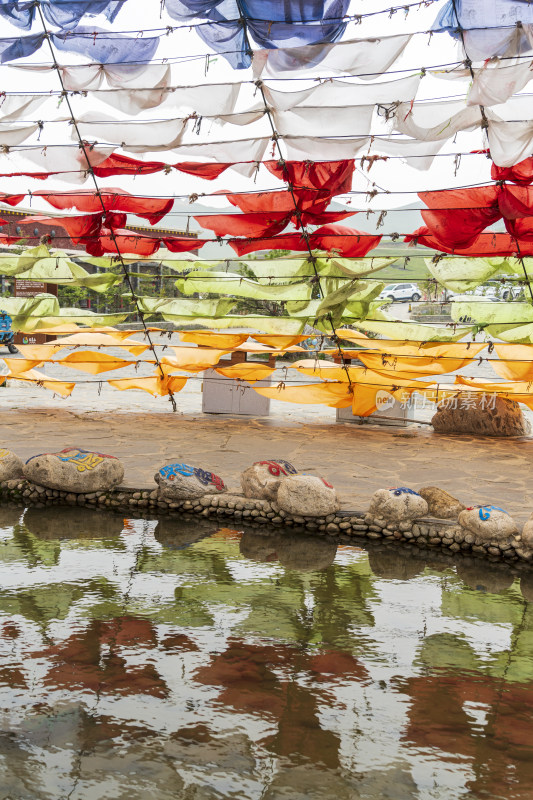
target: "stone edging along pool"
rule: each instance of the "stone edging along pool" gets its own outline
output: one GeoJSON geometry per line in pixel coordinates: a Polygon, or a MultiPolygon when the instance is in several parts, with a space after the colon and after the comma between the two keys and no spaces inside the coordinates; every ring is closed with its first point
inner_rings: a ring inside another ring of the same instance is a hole
{"type": "Polygon", "coordinates": [[[244,523],[282,527],[319,536],[339,537],[343,540],[363,538],[373,540],[406,542],[424,548],[438,548],[449,553],[474,554],[479,557],[495,561],[532,563],[533,552],[519,541],[490,542],[484,545],[476,543],[475,537],[453,520],[434,519],[430,517],[385,525],[370,515],[356,511],[340,511],[322,518],[293,516],[281,510],[275,503],[261,499],[250,499],[237,494],[205,495],[196,500],[175,501],[161,500],[157,490],[119,486],[112,490],[78,494],[45,488],[22,478],[0,482],[0,503],[11,503],[39,507],[66,505],[124,512],[139,516],[146,514],[188,514],[235,524],[244,523]]]}

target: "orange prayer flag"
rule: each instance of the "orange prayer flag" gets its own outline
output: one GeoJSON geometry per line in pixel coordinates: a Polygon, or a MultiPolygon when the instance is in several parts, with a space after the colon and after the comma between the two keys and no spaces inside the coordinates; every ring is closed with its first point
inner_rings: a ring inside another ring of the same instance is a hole
{"type": "Polygon", "coordinates": [[[164,396],[169,394],[169,390],[173,393],[179,392],[185,385],[187,381],[187,377],[175,376],[162,378],[160,374],[146,377],[111,379],[107,381],[109,385],[122,391],[134,389],[145,391],[155,396],[164,396]]]}
{"type": "Polygon", "coordinates": [[[239,345],[244,343],[249,337],[249,333],[221,333],[209,331],[192,331],[188,332],[180,332],[180,337],[183,342],[191,342],[201,346],[214,348],[231,350],[239,345]]]}
{"type": "Polygon", "coordinates": [[[253,382],[268,378],[276,369],[267,365],[256,362],[245,362],[243,363],[230,365],[226,367],[217,366],[215,370],[218,373],[229,378],[245,380],[249,382],[253,382]]]}
{"type": "Polygon", "coordinates": [[[307,335],[293,335],[271,334],[251,334],[252,338],[258,342],[281,350],[284,350],[309,338],[307,335]]]}
{"type": "Polygon", "coordinates": [[[36,344],[34,345],[17,345],[19,352],[24,358],[41,362],[47,361],[50,357],[56,353],[61,349],[61,345],[53,344],[36,344]]]}
{"type": "Polygon", "coordinates": [[[8,380],[13,379],[34,383],[58,394],[64,397],[69,397],[75,387],[75,382],[70,382],[60,381],[53,378],[49,378],[36,370],[31,369],[16,376],[7,376],[8,380]]]}
{"type": "Polygon", "coordinates": [[[12,376],[18,375],[41,365],[44,361],[40,360],[31,360],[22,358],[4,358],[2,359],[7,364],[12,376]]]}
{"type": "Polygon", "coordinates": [[[95,375],[108,371],[117,370],[135,364],[135,361],[121,359],[115,356],[103,352],[82,350],[78,350],[53,363],[59,363],[70,368],[76,369],[90,374],[95,375]]]}
{"type": "Polygon", "coordinates": [[[495,359],[490,362],[493,370],[501,377],[510,380],[526,381],[533,380],[533,346],[525,344],[497,344],[494,349],[500,360],[495,359]]]}
{"type": "Polygon", "coordinates": [[[469,358],[453,357],[452,351],[449,356],[426,354],[428,351],[421,349],[416,353],[409,355],[398,354],[394,351],[390,354],[384,352],[378,353],[363,351],[359,353],[358,358],[366,366],[375,371],[382,371],[390,374],[392,379],[398,376],[403,377],[440,375],[456,371],[471,364],[476,355],[486,344],[482,344],[474,347],[469,358]]]}
{"type": "Polygon", "coordinates": [[[323,404],[336,408],[342,408],[350,406],[352,402],[352,395],[348,385],[339,383],[316,383],[318,384],[291,386],[287,387],[282,384],[275,387],[261,388],[253,387],[255,392],[271,399],[298,404],[323,404]]]}
{"type": "Polygon", "coordinates": [[[219,362],[222,356],[228,354],[227,350],[212,349],[193,347],[170,347],[169,349],[175,354],[171,356],[165,355],[160,359],[161,364],[176,369],[197,372],[213,367],[219,362]]]}
{"type": "Polygon", "coordinates": [[[129,352],[133,355],[140,355],[149,349],[149,344],[145,344],[132,339],[118,339],[108,333],[95,333],[91,332],[84,332],[51,341],[48,345],[54,344],[63,347],[82,347],[86,346],[91,347],[119,347],[129,352]]]}
{"type": "Polygon", "coordinates": [[[109,385],[121,391],[136,389],[139,390],[144,391],[154,396],[161,396],[161,392],[163,379],[159,376],[150,376],[148,377],[125,378],[115,379],[110,379],[106,381],[109,385]]]}

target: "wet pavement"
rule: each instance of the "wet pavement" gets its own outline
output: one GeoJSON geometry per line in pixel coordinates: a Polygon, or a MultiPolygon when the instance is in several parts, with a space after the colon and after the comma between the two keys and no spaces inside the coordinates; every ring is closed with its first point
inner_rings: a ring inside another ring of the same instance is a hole
{"type": "Polygon", "coordinates": [[[256,419],[196,414],[148,413],[133,410],[127,413],[67,411],[59,402],[57,408],[1,410],[0,419],[0,443],[25,458],[44,452],[54,452],[70,445],[107,453],[121,458],[126,468],[125,483],[130,486],[155,488],[152,475],[166,463],[183,462],[198,465],[221,476],[231,490],[240,491],[239,474],[254,461],[276,458],[287,459],[302,471],[323,475],[338,489],[344,509],[366,510],[374,490],[393,486],[406,486],[416,489],[422,486],[437,485],[455,495],[466,505],[485,504],[500,506],[521,521],[525,521],[533,510],[533,485],[531,478],[533,455],[533,439],[513,440],[439,435],[426,428],[383,428],[331,422],[276,418],[256,419]]]}
{"type": "MultiPolygon", "coordinates": [[[[435,484],[458,497],[466,505],[487,504],[502,507],[523,523],[533,510],[533,485],[530,478],[533,455],[533,439],[499,439],[435,434],[427,424],[386,427],[374,424],[336,423],[336,409],[310,405],[295,405],[272,400],[270,417],[257,418],[202,414],[202,373],[192,376],[177,397],[178,413],[172,413],[168,397],[157,398],[138,390],[122,392],[65,366],[45,365],[46,376],[88,382],[76,387],[71,397],[64,399],[38,386],[14,381],[0,389],[0,446],[12,449],[23,458],[72,446],[109,453],[122,459],[126,467],[125,484],[138,487],[153,487],[153,475],[163,464],[180,461],[196,464],[221,476],[232,490],[240,490],[239,474],[254,461],[275,458],[288,459],[300,470],[323,475],[337,487],[344,509],[366,510],[374,490],[394,486],[422,487],[435,484]]],[[[105,373],[103,379],[153,373],[153,366],[105,373]]],[[[462,374],[491,377],[492,368],[486,363],[462,370],[462,374]]],[[[417,408],[416,419],[423,423],[429,421],[435,409],[429,405],[417,408]]],[[[279,360],[273,384],[288,377],[279,360]]],[[[288,372],[290,381],[310,382],[293,370],[288,372]]],[[[178,337],[165,334],[159,341],[180,345],[178,337]]],[[[123,355],[123,351],[113,348],[105,352],[123,355]]],[[[157,349],[163,355],[163,343],[157,349]]]]}

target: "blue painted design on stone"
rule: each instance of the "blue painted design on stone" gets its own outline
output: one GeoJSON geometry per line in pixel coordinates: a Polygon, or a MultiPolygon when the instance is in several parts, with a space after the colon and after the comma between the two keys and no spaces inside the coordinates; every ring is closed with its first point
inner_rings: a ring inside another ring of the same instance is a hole
{"type": "Polygon", "coordinates": [[[479,508],[479,518],[483,521],[490,519],[491,511],[495,510],[500,511],[508,516],[507,512],[499,507],[494,506],[483,506],[479,508]]]}
{"type": "Polygon", "coordinates": [[[181,464],[175,463],[176,464],[171,464],[164,467],[158,472],[162,477],[167,479],[171,479],[179,475],[186,477],[192,477],[195,473],[195,469],[189,465],[185,464],[181,464]]]}
{"type": "Polygon", "coordinates": [[[195,477],[205,488],[211,484],[219,491],[225,490],[225,485],[221,478],[215,474],[198,467],[194,467],[186,464],[180,464],[176,463],[167,465],[159,470],[159,475],[166,480],[173,481],[179,475],[186,477],[195,477]]]}
{"type": "Polygon", "coordinates": [[[200,483],[206,486],[213,482],[213,473],[204,470],[200,468],[194,468],[194,474],[200,483]]]}
{"type": "Polygon", "coordinates": [[[411,489],[406,487],[399,487],[394,490],[394,495],[396,496],[400,496],[403,494],[409,494],[417,496],[421,496],[418,493],[411,489]]]}

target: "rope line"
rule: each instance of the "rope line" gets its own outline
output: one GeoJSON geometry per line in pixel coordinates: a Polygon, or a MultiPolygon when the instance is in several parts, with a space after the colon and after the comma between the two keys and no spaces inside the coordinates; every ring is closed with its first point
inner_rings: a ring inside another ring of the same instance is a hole
{"type": "MultiPolygon", "coordinates": [[[[155,352],[144,316],[135,293],[132,281],[118,244],[114,231],[110,228],[110,235],[117,252],[117,256],[122,268],[124,275],[129,287],[140,318],[145,330],[145,334],[155,355],[158,368],[162,380],[165,380],[165,375],[160,362],[155,352]]],[[[65,99],[71,117],[71,121],[79,141],[79,146],[82,150],[87,163],[88,171],[91,176],[97,194],[104,214],[108,213],[107,212],[97,180],[92,168],[90,160],[87,153],[86,145],[82,138],[71,106],[69,97],[66,95],[65,99]]],[[[48,43],[58,78],[64,92],[65,88],[58,62],[57,62],[51,39],[42,11],[40,0],[36,0],[36,5],[42,25],[44,33],[48,43]]],[[[173,394],[169,388],[169,398],[174,413],[178,410],[173,394]]]]}

